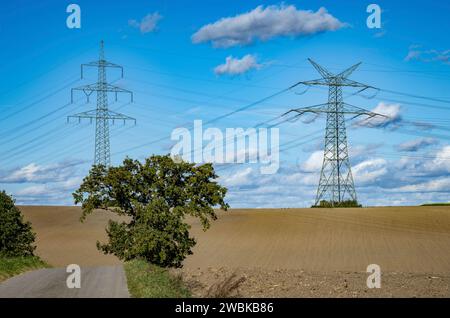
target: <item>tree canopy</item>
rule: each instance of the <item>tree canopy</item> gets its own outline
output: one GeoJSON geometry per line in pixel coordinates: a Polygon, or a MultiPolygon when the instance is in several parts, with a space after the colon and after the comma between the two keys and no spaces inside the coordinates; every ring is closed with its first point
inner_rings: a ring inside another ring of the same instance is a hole
{"type": "Polygon", "coordinates": [[[180,267],[182,262],[187,255],[192,254],[191,248],[196,244],[195,239],[189,236],[190,225],[186,221],[186,215],[199,219],[204,231],[210,227],[210,221],[217,219],[215,206],[225,210],[230,206],[224,201],[227,190],[216,182],[217,177],[212,164],[197,165],[181,161],[175,161],[168,155],[161,156],[153,155],[142,162],[128,158],[124,160],[122,165],[115,167],[107,167],[100,165],[93,166],[89,174],[83,181],[79,189],[75,191],[73,195],[76,204],[82,203],[82,221],[96,209],[104,209],[129,217],[129,222],[119,222],[110,220],[107,229],[109,240],[107,244],[97,243],[98,248],[105,253],[112,253],[121,259],[128,260],[135,258],[143,258],[151,263],[166,267],[180,267]]]}

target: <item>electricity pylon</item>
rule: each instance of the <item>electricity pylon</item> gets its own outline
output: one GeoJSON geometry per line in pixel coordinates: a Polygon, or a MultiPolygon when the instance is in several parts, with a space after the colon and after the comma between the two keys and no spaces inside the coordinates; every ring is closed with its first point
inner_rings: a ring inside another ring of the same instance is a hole
{"type": "Polygon", "coordinates": [[[91,110],[73,115],[67,117],[67,122],[72,118],[76,118],[80,121],[83,119],[90,119],[91,123],[94,118],[96,123],[94,164],[99,165],[110,166],[110,148],[109,121],[121,120],[125,121],[132,120],[135,124],[137,119],[112,111],[108,109],[108,93],[114,92],[116,102],[118,93],[129,93],[131,97],[131,102],[133,102],[133,92],[107,83],[106,78],[106,67],[119,68],[121,71],[121,76],[123,79],[123,67],[105,60],[104,53],[104,43],[102,39],[100,45],[99,60],[81,65],[81,77],[83,80],[83,71],[86,66],[98,68],[98,79],[97,83],[85,85],[71,89],[71,101],[73,104],[73,91],[83,91],[87,98],[87,103],[92,92],[96,92],[97,98],[97,109],[91,110]]]}
{"type": "Polygon", "coordinates": [[[374,87],[348,79],[349,75],[354,72],[361,63],[356,64],[336,75],[333,74],[310,59],[308,59],[322,77],[315,80],[300,82],[295,85],[319,86],[327,86],[329,91],[327,103],[302,108],[292,109],[282,115],[284,116],[291,113],[297,113],[292,119],[296,119],[300,116],[306,113],[321,114],[327,114],[326,121],[324,154],[319,183],[315,200],[315,206],[319,205],[322,200],[328,200],[333,206],[349,198],[351,200],[357,201],[357,198],[349,160],[347,140],[345,115],[353,115],[352,119],[363,115],[368,116],[367,119],[377,116],[387,117],[384,115],[372,112],[359,107],[348,104],[343,101],[342,90],[343,87],[350,87],[359,89],[357,93],[374,87]]]}

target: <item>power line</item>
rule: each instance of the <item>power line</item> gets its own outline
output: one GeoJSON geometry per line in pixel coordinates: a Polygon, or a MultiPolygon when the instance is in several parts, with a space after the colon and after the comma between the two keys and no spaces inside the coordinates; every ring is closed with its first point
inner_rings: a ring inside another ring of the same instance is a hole
{"type": "Polygon", "coordinates": [[[392,90],[388,89],[380,89],[380,90],[385,92],[403,96],[426,100],[444,103],[450,104],[450,100],[442,99],[438,98],[430,97],[419,95],[402,92],[392,90]]]}
{"type": "Polygon", "coordinates": [[[53,96],[72,85],[78,81],[78,79],[75,79],[70,82],[62,87],[48,94],[34,102],[29,104],[24,107],[20,108],[16,111],[11,114],[9,114],[4,117],[0,118],[0,122],[4,121],[36,105],[49,98],[53,96]]]}

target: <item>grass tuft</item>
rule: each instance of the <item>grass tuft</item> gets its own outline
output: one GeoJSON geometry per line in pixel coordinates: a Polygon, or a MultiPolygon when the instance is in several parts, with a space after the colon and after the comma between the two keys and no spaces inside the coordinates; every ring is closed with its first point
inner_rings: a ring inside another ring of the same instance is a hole
{"type": "Polygon", "coordinates": [[[43,261],[37,256],[27,256],[25,257],[0,257],[0,282],[5,280],[16,275],[32,270],[51,267],[43,261]]]}
{"type": "Polygon", "coordinates": [[[139,298],[184,298],[192,296],[189,289],[185,286],[181,276],[174,276],[166,269],[150,264],[145,261],[140,259],[136,259],[125,263],[124,267],[125,269],[128,286],[129,291],[132,297],[139,298]]]}
{"type": "Polygon", "coordinates": [[[223,280],[211,286],[208,290],[206,297],[211,298],[229,298],[233,296],[233,295],[237,296],[237,291],[241,284],[245,281],[244,277],[237,278],[236,272],[227,277],[223,280]]]}

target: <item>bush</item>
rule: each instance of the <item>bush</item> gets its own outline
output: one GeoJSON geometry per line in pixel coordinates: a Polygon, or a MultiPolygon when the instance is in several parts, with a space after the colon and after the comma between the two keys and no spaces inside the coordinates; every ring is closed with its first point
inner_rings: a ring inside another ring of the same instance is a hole
{"type": "Polygon", "coordinates": [[[7,195],[5,191],[0,191],[0,257],[11,257],[32,256],[35,249],[33,245],[35,239],[35,235],[32,231],[31,224],[30,222],[25,222],[19,209],[15,206],[15,202],[11,197],[7,195]]]}
{"type": "Polygon", "coordinates": [[[223,201],[227,190],[214,181],[217,177],[211,164],[196,165],[184,162],[176,162],[167,156],[152,156],[143,163],[126,158],[121,166],[108,168],[101,165],[94,166],[77,191],[73,194],[76,204],[81,203],[83,212],[82,220],[95,209],[109,210],[121,215],[131,217],[129,222],[118,222],[110,220],[106,230],[109,240],[107,244],[97,243],[97,248],[107,254],[114,254],[119,258],[126,261],[138,258],[144,259],[148,262],[163,267],[181,267],[186,256],[192,253],[191,249],[196,243],[195,239],[189,236],[190,225],[184,222],[187,215],[199,218],[204,230],[209,229],[210,221],[217,218],[213,207],[218,206],[226,210],[229,206],[223,201]]]}
{"type": "Polygon", "coordinates": [[[338,202],[336,202],[323,200],[321,201],[320,201],[319,205],[313,205],[312,208],[336,208],[355,207],[362,207],[361,203],[360,205],[356,200],[349,200],[338,202]]]}

